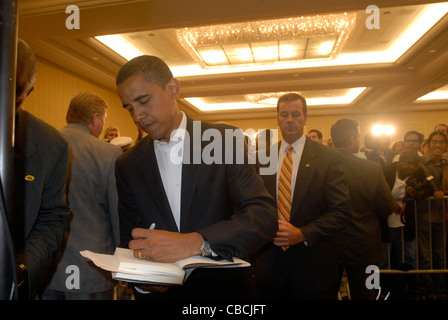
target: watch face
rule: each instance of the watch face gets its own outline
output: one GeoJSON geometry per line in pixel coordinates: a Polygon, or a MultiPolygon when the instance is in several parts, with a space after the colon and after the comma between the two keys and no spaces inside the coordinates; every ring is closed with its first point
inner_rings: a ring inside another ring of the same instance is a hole
{"type": "Polygon", "coordinates": [[[207,256],[211,255],[211,249],[209,243],[206,241],[204,241],[204,242],[201,249],[203,256],[207,256]]]}

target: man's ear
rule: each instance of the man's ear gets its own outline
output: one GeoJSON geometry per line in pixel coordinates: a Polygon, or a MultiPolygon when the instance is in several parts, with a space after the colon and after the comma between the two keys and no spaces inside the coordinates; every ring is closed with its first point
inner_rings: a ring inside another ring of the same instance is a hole
{"type": "Polygon", "coordinates": [[[93,135],[93,132],[95,127],[96,121],[98,114],[99,113],[94,113],[90,119],[88,124],[87,125],[87,126],[93,135]]]}
{"type": "Polygon", "coordinates": [[[350,150],[354,152],[354,147],[355,149],[357,137],[353,135],[351,135],[347,146],[346,147],[350,150]]]}
{"type": "Polygon", "coordinates": [[[180,93],[180,84],[179,80],[175,78],[171,78],[169,82],[167,84],[167,88],[170,90],[170,94],[172,99],[176,99],[179,97],[180,93]]]}
{"type": "Polygon", "coordinates": [[[90,120],[90,122],[93,126],[95,124],[97,120],[98,114],[96,111],[92,116],[90,120]]]}

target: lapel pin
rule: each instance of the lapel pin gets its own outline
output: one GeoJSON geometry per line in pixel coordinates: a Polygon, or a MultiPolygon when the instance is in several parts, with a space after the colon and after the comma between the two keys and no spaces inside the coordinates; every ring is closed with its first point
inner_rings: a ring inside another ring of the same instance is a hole
{"type": "Polygon", "coordinates": [[[31,182],[32,180],[33,182],[35,178],[31,175],[26,175],[25,178],[25,180],[31,182]]]}
{"type": "Polygon", "coordinates": [[[305,167],[310,167],[310,164],[305,164],[305,167]]]}

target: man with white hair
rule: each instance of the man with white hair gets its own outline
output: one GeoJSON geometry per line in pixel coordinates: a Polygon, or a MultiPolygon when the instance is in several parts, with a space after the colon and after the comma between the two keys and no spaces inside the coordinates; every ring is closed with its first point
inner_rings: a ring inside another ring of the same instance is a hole
{"type": "Polygon", "coordinates": [[[82,257],[79,252],[85,250],[106,254],[113,254],[119,242],[118,213],[118,199],[115,180],[115,162],[122,152],[118,147],[104,142],[98,138],[103,130],[108,106],[102,98],[94,93],[88,92],[81,92],[72,98],[66,116],[67,126],[61,129],[62,135],[67,139],[70,149],[70,173],[68,197],[73,214],[73,218],[70,223],[70,229],[66,236],[65,246],[53,278],[41,297],[50,300],[109,300],[113,298],[113,289],[116,284],[111,278],[111,274],[91,265],[88,260],[82,257]],[[70,266],[78,266],[80,277],[78,286],[67,286],[68,271],[70,266]]]}

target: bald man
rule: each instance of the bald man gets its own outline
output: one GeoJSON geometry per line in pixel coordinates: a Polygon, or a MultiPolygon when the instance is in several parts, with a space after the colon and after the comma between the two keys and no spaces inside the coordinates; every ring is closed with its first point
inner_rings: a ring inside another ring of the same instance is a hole
{"type": "Polygon", "coordinates": [[[23,104],[28,95],[33,91],[37,73],[36,60],[32,50],[25,42],[19,39],[17,51],[16,106],[14,160],[13,210],[9,215],[11,234],[16,250],[16,260],[18,273],[19,299],[25,299],[32,298],[40,282],[50,276],[49,271],[51,265],[62,242],[67,223],[70,210],[66,202],[65,190],[68,168],[68,144],[57,130],[23,109],[23,104]]]}

